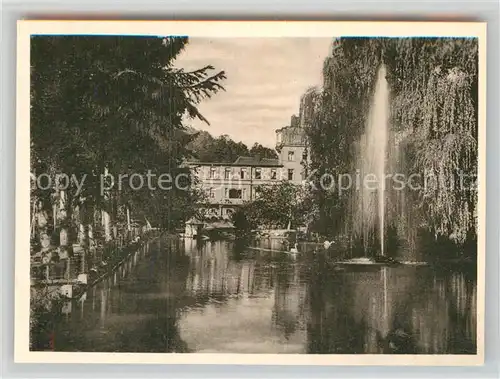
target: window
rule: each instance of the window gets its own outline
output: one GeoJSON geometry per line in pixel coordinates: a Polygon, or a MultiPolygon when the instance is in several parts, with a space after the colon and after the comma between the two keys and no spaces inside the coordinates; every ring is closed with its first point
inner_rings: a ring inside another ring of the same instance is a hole
{"type": "Polygon", "coordinates": [[[288,180],[292,181],[294,177],[294,170],[292,169],[288,169],[288,180]]]}
{"type": "Polygon", "coordinates": [[[260,168],[256,168],[255,171],[255,179],[261,179],[262,177],[262,169],[260,168]]]}
{"type": "Polygon", "coordinates": [[[240,177],[241,179],[245,179],[246,175],[246,170],[247,172],[246,168],[242,168],[240,171],[240,177]]]}
{"type": "Polygon", "coordinates": [[[212,167],[210,169],[210,179],[216,178],[215,177],[216,168],[212,167]]]}
{"type": "Polygon", "coordinates": [[[242,198],[245,199],[247,198],[246,192],[247,193],[246,189],[245,187],[242,191],[242,198]]]}
{"type": "Polygon", "coordinates": [[[261,193],[261,189],[260,187],[256,187],[254,191],[255,197],[257,200],[260,197],[261,193]]]}
{"type": "Polygon", "coordinates": [[[294,151],[289,151],[288,154],[288,161],[294,161],[295,159],[294,151]]]}
{"type": "Polygon", "coordinates": [[[209,194],[210,198],[215,198],[215,191],[214,189],[210,189],[209,194]]]}
{"type": "Polygon", "coordinates": [[[277,178],[277,174],[276,169],[272,169],[271,172],[271,179],[273,179],[273,180],[277,178]]]}
{"type": "Polygon", "coordinates": [[[224,193],[224,197],[227,198],[229,197],[229,189],[227,188],[225,188],[224,193]]]}
{"type": "Polygon", "coordinates": [[[230,177],[231,169],[229,168],[225,168],[224,175],[224,179],[230,179],[230,177]]]}
{"type": "Polygon", "coordinates": [[[232,199],[241,199],[242,197],[242,190],[240,189],[230,189],[229,192],[229,198],[232,199]]]}

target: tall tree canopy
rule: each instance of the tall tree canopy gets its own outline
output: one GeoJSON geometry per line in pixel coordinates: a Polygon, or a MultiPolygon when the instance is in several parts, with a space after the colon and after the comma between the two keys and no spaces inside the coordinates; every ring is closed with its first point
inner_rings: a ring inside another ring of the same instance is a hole
{"type": "Polygon", "coordinates": [[[207,131],[193,131],[194,137],[187,147],[191,152],[193,158],[205,162],[223,162],[232,163],[240,156],[251,156],[263,158],[278,159],[277,153],[272,149],[263,146],[256,142],[249,150],[248,146],[241,142],[237,142],[233,140],[227,135],[223,135],[215,138],[207,131]]]}
{"type": "MultiPolygon", "coordinates": [[[[182,121],[187,116],[208,122],[197,109],[197,104],[223,89],[221,84],[225,76],[223,71],[215,72],[211,65],[190,72],[174,67],[175,58],[186,48],[189,39],[177,37],[164,38],[115,36],[106,37],[68,36],[33,36],[31,42],[31,134],[32,170],[35,174],[60,172],[80,178],[86,175],[83,191],[76,197],[76,187],[73,183],[67,190],[69,211],[77,204],[107,208],[111,203],[101,194],[99,176],[106,171],[113,175],[138,173],[144,175],[148,170],[157,175],[167,172],[176,175],[180,161],[187,155],[186,144],[190,141],[182,121]]],[[[150,218],[167,217],[162,208],[148,206],[152,204],[172,204],[173,196],[189,196],[188,192],[179,193],[159,191],[132,191],[126,185],[121,192],[113,195],[114,202],[127,203],[133,208],[156,212],[150,218]]],[[[33,196],[47,200],[50,191],[34,191],[33,196]]]]}
{"type": "MultiPolygon", "coordinates": [[[[283,229],[294,228],[303,225],[307,223],[310,209],[304,198],[305,194],[303,186],[294,184],[283,180],[282,182],[275,184],[257,186],[255,190],[255,199],[244,204],[241,210],[250,225],[255,228],[262,227],[283,229]]],[[[235,217],[240,217],[240,213],[236,213],[235,217]]]]}

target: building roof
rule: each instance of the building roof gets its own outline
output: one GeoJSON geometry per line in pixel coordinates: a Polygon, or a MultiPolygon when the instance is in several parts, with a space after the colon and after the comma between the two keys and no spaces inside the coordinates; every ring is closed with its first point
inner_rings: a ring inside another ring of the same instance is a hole
{"type": "Polygon", "coordinates": [[[233,223],[229,220],[219,220],[221,221],[217,221],[209,223],[205,228],[206,230],[223,229],[233,229],[235,228],[233,223]]]}
{"type": "Polygon", "coordinates": [[[239,156],[233,164],[235,165],[256,166],[280,166],[279,160],[277,159],[272,159],[256,157],[244,156],[239,156]]]}

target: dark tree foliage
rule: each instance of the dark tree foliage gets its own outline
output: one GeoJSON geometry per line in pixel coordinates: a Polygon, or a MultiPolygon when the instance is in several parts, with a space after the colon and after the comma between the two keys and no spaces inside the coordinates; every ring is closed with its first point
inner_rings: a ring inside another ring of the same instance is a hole
{"type": "Polygon", "coordinates": [[[194,132],[194,137],[187,147],[191,150],[191,153],[194,159],[205,162],[223,162],[232,163],[240,156],[249,156],[272,159],[277,159],[278,157],[274,150],[263,146],[257,142],[249,149],[243,142],[236,142],[226,135],[223,135],[215,138],[207,131],[194,132]]]}
{"type": "Polygon", "coordinates": [[[284,181],[278,184],[264,185],[256,186],[256,192],[255,199],[244,204],[241,210],[244,214],[248,224],[253,226],[254,228],[258,226],[271,228],[286,229],[299,227],[308,222],[308,210],[303,206],[307,204],[304,199],[305,193],[303,186],[284,181]]]}
{"type": "Polygon", "coordinates": [[[278,159],[278,156],[275,150],[265,147],[260,144],[256,142],[251,148],[249,151],[249,155],[267,159],[278,159]]]}
{"type": "MultiPolygon", "coordinates": [[[[118,208],[125,204],[138,212],[146,213],[150,220],[158,221],[177,213],[190,201],[191,191],[168,191],[155,190],[135,191],[124,180],[122,188],[118,190],[117,175],[147,174],[148,170],[157,176],[163,173],[176,174],[180,163],[187,154],[186,145],[189,139],[182,121],[185,115],[208,122],[197,110],[197,104],[223,89],[221,83],[225,77],[224,71],[213,73],[213,67],[207,66],[190,73],[174,67],[174,60],[188,44],[187,38],[124,37],[120,36],[99,37],[73,36],[33,36],[31,42],[31,147],[32,171],[37,175],[41,173],[63,173],[81,178],[86,176],[82,193],[75,197],[76,188],[73,184],[67,189],[68,211],[77,205],[90,209],[106,209],[119,215],[118,208]],[[115,185],[106,197],[101,195],[100,175],[107,171],[115,177],[115,185]]],[[[49,207],[52,194],[48,191],[33,191],[33,198],[41,199],[43,204],[49,207]]]]}

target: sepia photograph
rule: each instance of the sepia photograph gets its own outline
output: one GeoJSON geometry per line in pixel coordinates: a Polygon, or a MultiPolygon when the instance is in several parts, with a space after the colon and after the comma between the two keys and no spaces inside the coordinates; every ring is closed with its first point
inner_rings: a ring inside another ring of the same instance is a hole
{"type": "Polygon", "coordinates": [[[88,23],[25,21],[18,42],[18,119],[16,223],[16,356],[20,361],[55,362],[115,362],[202,363],[317,364],[479,364],[483,360],[484,286],[484,233],[485,23],[429,23],[367,23],[300,23],[240,22],[150,22],[97,22],[88,23]]]}

